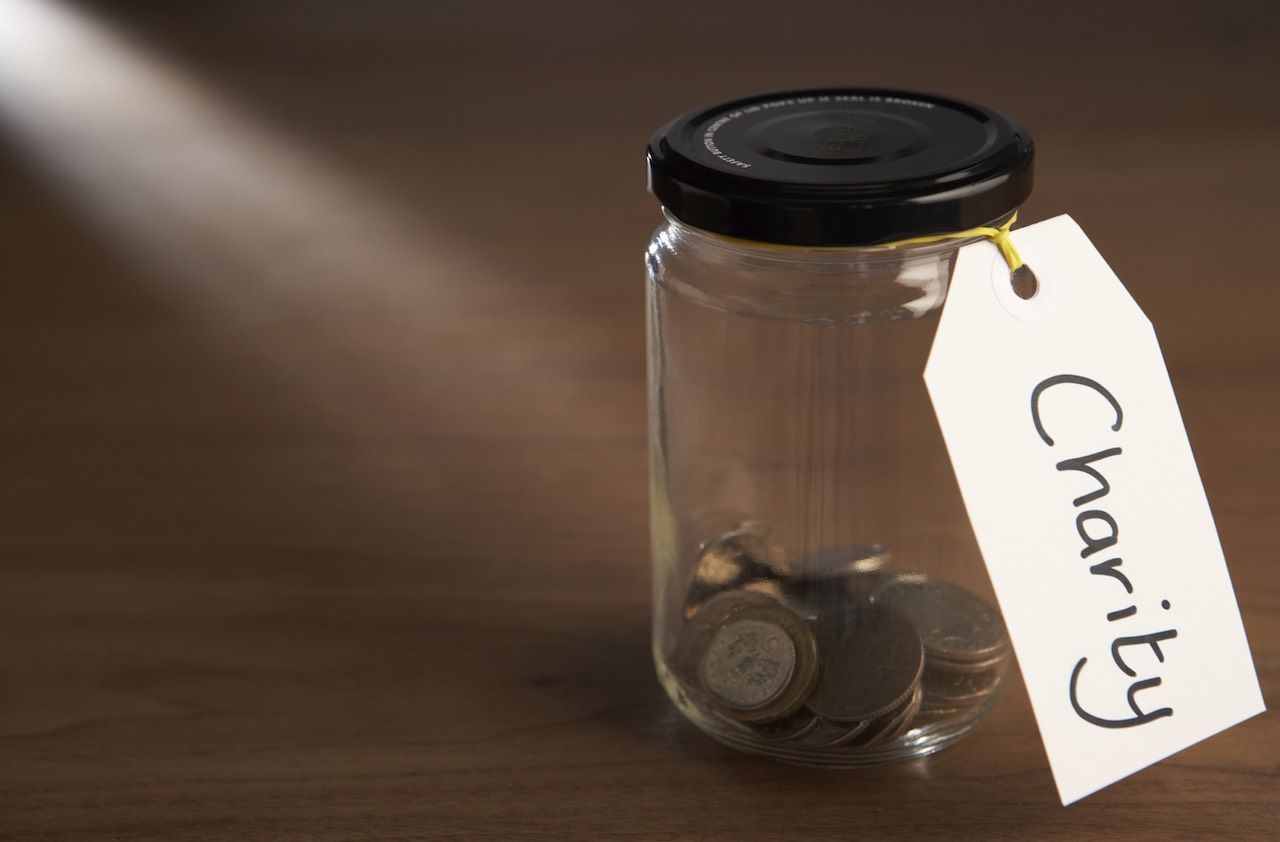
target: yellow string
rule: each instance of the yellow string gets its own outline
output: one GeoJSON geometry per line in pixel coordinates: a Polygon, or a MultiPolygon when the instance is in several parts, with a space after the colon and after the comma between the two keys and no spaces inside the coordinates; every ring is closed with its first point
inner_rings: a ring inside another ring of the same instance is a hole
{"type": "Polygon", "coordinates": [[[998,227],[979,226],[962,231],[902,239],[882,244],[886,247],[895,247],[936,242],[955,239],[967,239],[975,237],[983,237],[992,241],[999,249],[1011,271],[1016,271],[1024,265],[1023,261],[1010,238],[1011,229],[1018,219],[1016,210],[1007,221],[998,227]]]}

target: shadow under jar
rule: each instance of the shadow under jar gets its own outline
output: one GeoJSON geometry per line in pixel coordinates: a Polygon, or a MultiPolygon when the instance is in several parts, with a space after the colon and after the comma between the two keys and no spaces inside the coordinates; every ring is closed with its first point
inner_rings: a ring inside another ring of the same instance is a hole
{"type": "Polygon", "coordinates": [[[660,681],[683,714],[710,736],[748,752],[813,765],[854,766],[927,755],[966,735],[997,702],[1012,655],[921,378],[957,250],[972,237],[906,244],[897,241],[1002,224],[1030,193],[1033,146],[1026,129],[988,108],[927,95],[883,90],[827,89],[758,96],[698,110],[667,125],[649,144],[650,187],[667,217],[647,251],[653,580],[653,651],[660,681]]]}

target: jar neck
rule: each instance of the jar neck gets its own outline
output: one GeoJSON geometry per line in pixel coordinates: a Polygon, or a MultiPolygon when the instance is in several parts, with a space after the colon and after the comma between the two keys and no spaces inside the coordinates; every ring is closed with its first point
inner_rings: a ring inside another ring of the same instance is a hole
{"type": "Polygon", "coordinates": [[[684,223],[664,208],[663,212],[670,235],[687,249],[710,259],[745,259],[755,263],[818,269],[853,264],[860,273],[878,274],[889,269],[897,269],[908,263],[929,263],[948,258],[963,246],[982,240],[979,236],[921,244],[900,245],[884,244],[860,246],[800,246],[741,239],[708,231],[684,223]]]}
{"type": "Polygon", "coordinates": [[[746,316],[821,324],[842,323],[871,324],[920,319],[937,313],[945,300],[957,250],[980,237],[901,246],[799,247],[735,239],[689,226],[664,211],[668,222],[659,229],[648,255],[652,282],[704,306],[746,316]]]}

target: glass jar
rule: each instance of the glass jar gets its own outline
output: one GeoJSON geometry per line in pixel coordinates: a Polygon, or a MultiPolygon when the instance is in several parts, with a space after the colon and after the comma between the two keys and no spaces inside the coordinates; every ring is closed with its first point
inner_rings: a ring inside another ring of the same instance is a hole
{"type": "Polygon", "coordinates": [[[649,147],[650,185],[666,214],[647,252],[653,581],[653,652],[660,681],[683,714],[709,735],[745,751],[803,764],[851,766],[909,758],[936,751],[970,732],[998,701],[1012,655],[921,377],[962,237],[910,245],[892,242],[1001,223],[1030,194],[1032,145],[1024,128],[987,108],[916,93],[841,89],[763,95],[694,111],[661,130],[649,147]]]}

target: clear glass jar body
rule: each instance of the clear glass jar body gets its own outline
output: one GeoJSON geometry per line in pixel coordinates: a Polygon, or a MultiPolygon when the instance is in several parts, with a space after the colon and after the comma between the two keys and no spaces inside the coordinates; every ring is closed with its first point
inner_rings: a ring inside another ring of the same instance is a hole
{"type": "Polygon", "coordinates": [[[708,734],[745,751],[800,763],[851,766],[902,759],[934,752],[968,733],[1000,697],[1011,654],[922,379],[958,241],[903,248],[798,248],[735,240],[689,227],[669,216],[647,251],[653,580],[653,651],[660,681],[683,714],[708,734]]]}

